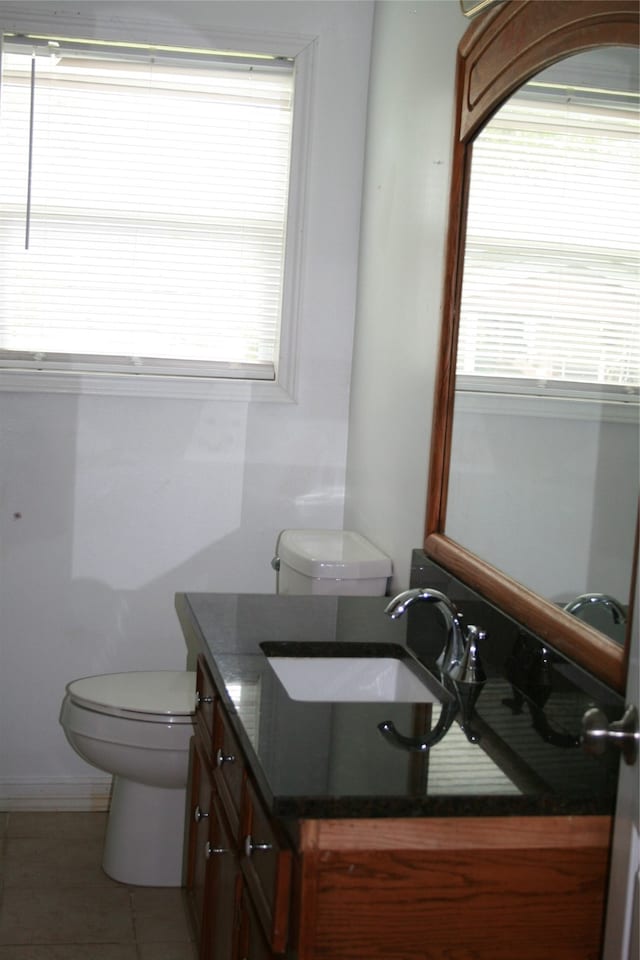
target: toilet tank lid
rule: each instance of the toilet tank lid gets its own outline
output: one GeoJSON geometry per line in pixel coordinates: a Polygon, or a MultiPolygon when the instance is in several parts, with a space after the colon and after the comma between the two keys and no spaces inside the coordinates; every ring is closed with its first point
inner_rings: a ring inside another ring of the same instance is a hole
{"type": "Polygon", "coordinates": [[[357,579],[386,578],[391,575],[391,559],[357,532],[345,530],[291,529],[281,532],[276,549],[280,561],[302,574],[314,578],[339,579],[357,579]]]}
{"type": "Polygon", "coordinates": [[[178,716],[193,713],[195,706],[195,673],[188,671],[134,671],[126,673],[106,674],[81,678],[67,684],[67,691],[76,701],[85,705],[129,711],[134,713],[178,716]]]}

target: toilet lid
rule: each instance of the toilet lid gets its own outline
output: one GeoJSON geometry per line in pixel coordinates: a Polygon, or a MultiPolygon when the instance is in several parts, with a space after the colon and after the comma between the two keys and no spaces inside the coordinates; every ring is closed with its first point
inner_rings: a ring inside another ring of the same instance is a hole
{"type": "Polygon", "coordinates": [[[75,702],[89,709],[100,710],[114,714],[129,714],[162,717],[184,717],[186,721],[195,711],[195,673],[186,671],[140,671],[134,672],[100,675],[78,679],[67,684],[67,692],[75,702]]]}

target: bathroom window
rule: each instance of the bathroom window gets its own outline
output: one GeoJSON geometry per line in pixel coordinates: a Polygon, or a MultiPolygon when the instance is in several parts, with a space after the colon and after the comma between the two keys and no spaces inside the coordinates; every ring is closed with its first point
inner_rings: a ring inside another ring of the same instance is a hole
{"type": "Polygon", "coordinates": [[[84,380],[86,375],[116,374],[119,383],[173,379],[201,383],[213,380],[279,381],[292,335],[295,279],[302,157],[294,145],[294,90],[305,70],[304,58],[139,46],[49,37],[3,37],[0,114],[0,368],[84,380]]]}
{"type": "Polygon", "coordinates": [[[556,85],[550,75],[547,82],[530,82],[493,117],[474,142],[461,308],[457,375],[459,388],[467,391],[637,402],[640,372],[638,221],[640,214],[637,93],[556,85]]]}

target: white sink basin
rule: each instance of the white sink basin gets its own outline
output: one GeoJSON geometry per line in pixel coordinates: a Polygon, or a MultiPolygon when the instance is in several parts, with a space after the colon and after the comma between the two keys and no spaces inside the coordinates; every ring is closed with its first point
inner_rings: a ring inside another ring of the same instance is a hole
{"type": "Polygon", "coordinates": [[[433,692],[400,660],[395,658],[337,657],[276,657],[268,657],[269,662],[291,699],[307,701],[342,702],[410,702],[431,703],[440,702],[438,696],[433,692]]]}

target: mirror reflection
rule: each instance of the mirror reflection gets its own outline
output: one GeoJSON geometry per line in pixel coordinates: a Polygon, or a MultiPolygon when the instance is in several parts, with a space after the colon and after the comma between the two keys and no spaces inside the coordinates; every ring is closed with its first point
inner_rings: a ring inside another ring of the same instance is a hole
{"type": "MultiPolygon", "coordinates": [[[[640,218],[637,50],[610,46],[580,53],[538,74],[511,97],[482,130],[473,145],[463,279],[446,534],[540,595],[565,606],[581,595],[602,594],[628,602],[638,504],[639,442],[640,324],[638,318],[638,225],[640,218]]],[[[622,643],[626,626],[609,602],[578,603],[572,612],[622,643]]]]}

